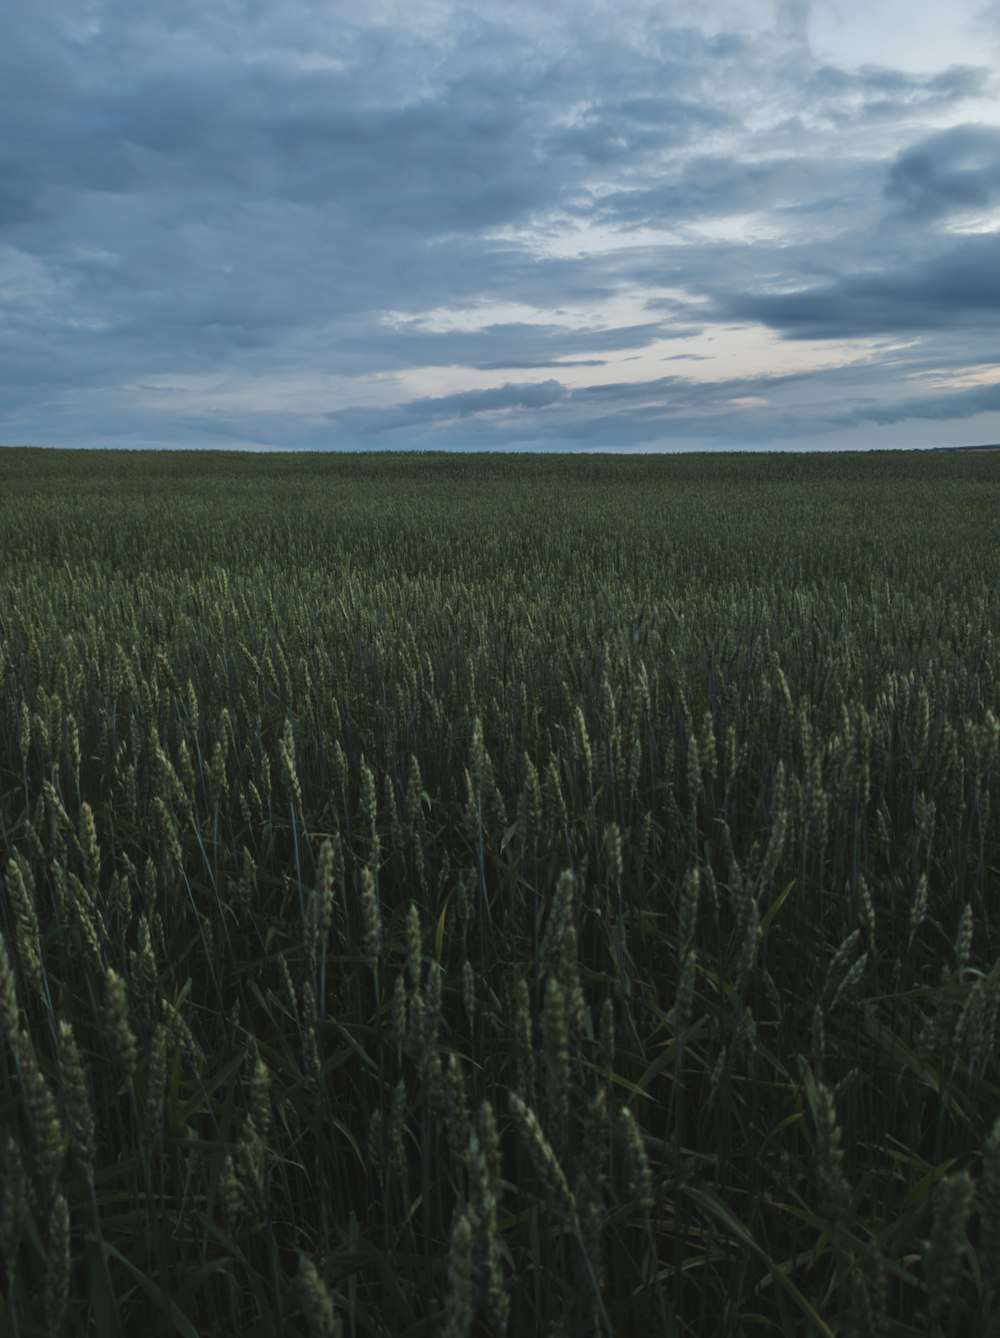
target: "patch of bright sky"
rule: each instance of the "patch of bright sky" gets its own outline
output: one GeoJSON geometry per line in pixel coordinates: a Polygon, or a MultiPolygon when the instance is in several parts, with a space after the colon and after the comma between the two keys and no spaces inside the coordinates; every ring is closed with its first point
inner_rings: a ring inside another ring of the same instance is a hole
{"type": "Polygon", "coordinates": [[[789,229],[781,224],[772,213],[754,211],[707,219],[685,227],[686,239],[697,242],[713,241],[747,243],[780,241],[788,235],[789,229]]]}
{"type": "Polygon", "coordinates": [[[933,369],[913,374],[913,378],[929,388],[940,389],[966,388],[978,386],[1000,384],[1000,366],[993,364],[978,364],[961,368],[951,369],[933,369]]]}
{"type": "Polygon", "coordinates": [[[1000,210],[993,210],[985,213],[964,216],[949,221],[946,226],[946,231],[962,234],[984,234],[1000,232],[1000,210]]]}
{"type": "MultiPolygon", "coordinates": [[[[743,378],[794,375],[852,366],[863,369],[877,352],[887,352],[884,340],[790,342],[757,327],[716,327],[684,340],[657,340],[641,350],[624,350],[600,354],[607,364],[600,369],[554,364],[532,369],[512,368],[509,373],[456,366],[414,367],[397,373],[394,386],[406,398],[434,397],[490,388],[507,381],[535,383],[556,379],[570,391],[601,384],[643,384],[667,376],[681,376],[690,381],[707,384],[743,378]]],[[[755,404],[763,403],[761,396],[750,397],[755,404]]]]}
{"type": "MultiPolygon", "coordinates": [[[[598,334],[609,329],[654,323],[658,316],[648,308],[649,291],[630,293],[623,291],[600,303],[567,304],[556,308],[541,308],[531,304],[516,302],[483,302],[460,307],[437,307],[416,315],[398,311],[382,312],[379,322],[398,329],[430,333],[476,333],[497,325],[523,324],[559,327],[565,331],[593,330],[598,334]]],[[[582,356],[575,352],[570,357],[582,356]]]]}
{"type": "Polygon", "coordinates": [[[992,53],[987,37],[978,21],[983,0],[875,0],[814,0],[809,12],[809,41],[816,55],[850,66],[865,64],[886,65],[914,73],[940,69],[950,64],[983,65],[992,53]]]}
{"type": "Polygon", "coordinates": [[[576,259],[590,255],[619,251],[627,251],[644,246],[680,245],[685,239],[680,230],[645,228],[641,227],[625,231],[600,224],[571,220],[558,220],[544,225],[514,229],[507,228],[494,230],[485,236],[484,240],[512,243],[527,247],[539,259],[576,259]]]}
{"type": "Polygon", "coordinates": [[[711,35],[734,31],[759,34],[770,30],[792,42],[804,36],[816,57],[849,68],[866,64],[881,65],[917,73],[955,64],[980,65],[995,52],[999,41],[996,27],[983,23],[984,0],[712,0],[676,0],[671,7],[671,20],[692,25],[711,35]]]}
{"type": "Polygon", "coordinates": [[[395,328],[407,329],[430,333],[474,332],[483,330],[492,325],[512,323],[556,323],[572,328],[579,328],[566,318],[571,314],[563,308],[557,314],[526,303],[508,302],[504,303],[478,304],[459,308],[441,307],[433,308],[415,316],[411,313],[390,310],[380,314],[380,323],[395,328]]]}
{"type": "Polygon", "coordinates": [[[68,280],[54,278],[50,268],[43,261],[21,250],[8,246],[0,246],[0,321],[9,321],[10,310],[16,306],[27,312],[40,311],[48,312],[51,303],[62,293],[68,293],[70,285],[68,280]]]}
{"type": "Polygon", "coordinates": [[[407,368],[398,373],[396,383],[399,390],[397,400],[435,398],[470,391],[491,389],[508,382],[527,384],[540,383],[553,378],[570,387],[594,384],[594,375],[572,379],[572,373],[578,369],[563,369],[551,366],[541,369],[513,369],[508,373],[493,371],[487,372],[464,366],[432,366],[407,368]]]}
{"type": "Polygon", "coordinates": [[[885,352],[885,342],[876,339],[795,341],[783,340],[774,332],[757,327],[719,327],[711,327],[699,335],[684,339],[681,346],[675,341],[665,341],[643,351],[644,377],[651,375],[653,361],[662,366],[662,361],[669,357],[673,365],[691,381],[718,381],[744,377],[796,375],[869,362],[876,351],[885,352]],[[674,356],[681,352],[693,361],[689,365],[674,356]]]}
{"type": "Polygon", "coordinates": [[[346,58],[316,51],[305,51],[292,48],[273,48],[266,51],[260,62],[262,64],[279,64],[288,70],[304,73],[338,73],[349,67],[346,58]]]}

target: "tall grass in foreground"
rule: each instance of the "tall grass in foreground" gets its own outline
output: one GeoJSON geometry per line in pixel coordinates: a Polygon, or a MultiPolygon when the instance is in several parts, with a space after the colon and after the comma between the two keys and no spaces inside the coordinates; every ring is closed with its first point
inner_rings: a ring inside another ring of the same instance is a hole
{"type": "Polygon", "coordinates": [[[995,1331],[1000,1271],[1000,916],[1000,578],[996,459],[989,455],[626,459],[130,456],[3,451],[0,522],[0,1333],[325,1335],[720,1333],[952,1335],[995,1331]]]}

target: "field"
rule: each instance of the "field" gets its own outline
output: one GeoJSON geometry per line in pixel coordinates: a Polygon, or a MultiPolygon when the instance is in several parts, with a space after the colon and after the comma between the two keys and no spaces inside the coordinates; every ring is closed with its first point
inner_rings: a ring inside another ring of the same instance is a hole
{"type": "Polygon", "coordinates": [[[0,455],[0,1326],[2,1335],[496,1335],[987,1335],[1000,1317],[1000,458],[993,452],[659,457],[279,456],[4,451],[0,455]]]}

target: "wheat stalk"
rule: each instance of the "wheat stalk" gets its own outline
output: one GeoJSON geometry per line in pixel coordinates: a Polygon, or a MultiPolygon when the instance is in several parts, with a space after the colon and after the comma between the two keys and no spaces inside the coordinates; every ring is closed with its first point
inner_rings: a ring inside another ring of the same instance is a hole
{"type": "Polygon", "coordinates": [[[467,1338],[471,1334],[479,1298],[476,1276],[476,1257],[473,1228],[467,1211],[459,1211],[456,1216],[451,1235],[448,1262],[448,1283],[443,1322],[440,1332],[441,1338],[467,1338]]]}
{"type": "Polygon", "coordinates": [[[965,1227],[974,1199],[974,1186],[967,1172],[962,1171],[943,1177],[935,1190],[931,1235],[924,1261],[924,1287],[928,1302],[928,1315],[932,1323],[936,1321],[943,1308],[949,1304],[965,1239],[965,1227]]]}
{"type": "Polygon", "coordinates": [[[8,953],[5,939],[0,931],[0,1026],[7,1047],[14,1051],[20,1030],[20,1011],[17,998],[15,975],[8,953]]]}
{"type": "Polygon", "coordinates": [[[69,1298],[70,1276],[70,1220],[68,1204],[62,1194],[56,1192],[53,1196],[48,1222],[45,1303],[46,1322],[50,1338],[60,1338],[64,1331],[64,1324],[69,1298]]]}
{"type": "Polygon", "coordinates": [[[130,1023],[128,1002],[125,982],[114,969],[109,967],[105,974],[105,1006],[104,1010],[105,1032],[114,1053],[128,1080],[132,1079],[135,1073],[138,1059],[138,1044],[130,1023]]]}
{"type": "Polygon", "coordinates": [[[19,1058],[19,1072],[35,1146],[35,1163],[39,1181],[49,1189],[54,1188],[61,1172],[66,1152],[66,1137],[51,1088],[41,1071],[30,1039],[22,1034],[17,1047],[19,1058]]]}
{"type": "Polygon", "coordinates": [[[97,1154],[96,1123],[84,1063],[70,1023],[61,1019],[58,1029],[58,1054],[60,1085],[70,1144],[75,1158],[88,1181],[92,1186],[97,1154]]]}
{"type": "Polygon", "coordinates": [[[329,1290],[319,1275],[314,1263],[302,1254],[299,1259],[299,1269],[297,1281],[300,1301],[307,1318],[311,1338],[340,1338],[342,1326],[329,1290]]]}

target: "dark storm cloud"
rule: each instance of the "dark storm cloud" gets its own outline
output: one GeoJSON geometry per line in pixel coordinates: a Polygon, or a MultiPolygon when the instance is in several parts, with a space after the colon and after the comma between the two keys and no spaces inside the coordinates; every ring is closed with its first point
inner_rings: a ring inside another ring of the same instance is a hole
{"type": "Polygon", "coordinates": [[[981,125],[960,125],[932,135],[909,147],[898,156],[890,171],[886,192],[889,199],[898,203],[902,212],[917,220],[934,219],[945,214],[984,208],[1000,199],[1000,128],[981,125]]]}
{"type": "Polygon", "coordinates": [[[731,318],[757,321],[781,333],[785,338],[808,339],[856,338],[893,333],[906,334],[963,329],[995,330],[1000,309],[1000,235],[993,233],[959,238],[936,248],[932,255],[916,257],[907,264],[867,269],[792,292],[730,295],[720,301],[720,309],[731,318]]]}

